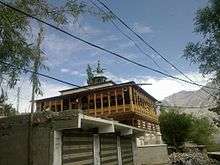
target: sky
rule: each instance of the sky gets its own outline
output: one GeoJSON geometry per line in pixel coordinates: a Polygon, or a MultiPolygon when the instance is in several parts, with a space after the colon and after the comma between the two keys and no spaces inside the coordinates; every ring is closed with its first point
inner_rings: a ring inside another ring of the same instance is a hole
{"type": "MultiPolygon", "coordinates": [[[[137,1],[129,0],[113,0],[111,1],[104,1],[108,6],[130,26],[165,57],[187,75],[195,81],[203,85],[207,84],[208,77],[204,78],[198,71],[198,65],[192,65],[182,57],[184,48],[189,41],[195,42],[200,40],[201,38],[193,32],[194,28],[193,21],[197,9],[204,7],[208,1],[206,0],[188,0],[182,1],[178,0],[141,0],[137,1]]],[[[106,76],[117,83],[129,81],[134,81],[138,83],[153,83],[149,86],[142,86],[145,90],[157,99],[161,100],[174,93],[184,90],[198,90],[199,87],[168,78],[164,76],[146,69],[141,68],[127,62],[121,60],[107,53],[87,45],[51,28],[45,27],[46,29],[42,47],[46,57],[45,64],[49,67],[49,71],[40,71],[44,73],[75,84],[82,85],[86,85],[86,68],[89,63],[93,67],[95,67],[99,59],[105,71],[106,76]]],[[[63,27],[63,29],[77,36],[103,47],[118,53],[126,57],[153,68],[158,69],[153,62],[139,51],[131,41],[126,38],[109,22],[103,22],[99,19],[93,16],[87,15],[81,16],[75,24],[71,23],[67,26],[63,27]]],[[[28,75],[23,76],[15,89],[9,91],[9,101],[16,106],[16,99],[17,87],[21,86],[20,105],[20,112],[26,112],[30,110],[30,106],[31,86],[28,80],[28,75]]],[[[121,25],[117,23],[122,30],[130,35],[140,46],[146,53],[150,54],[155,61],[164,69],[172,75],[180,78],[184,78],[157,55],[134,36],[121,25]]],[[[58,91],[64,89],[71,88],[71,86],[65,85],[45,78],[41,78],[44,95],[37,98],[59,95],[58,91]]],[[[38,31],[37,27],[33,26],[33,31],[38,31]]],[[[55,3],[55,1],[50,2],[55,3]]]]}

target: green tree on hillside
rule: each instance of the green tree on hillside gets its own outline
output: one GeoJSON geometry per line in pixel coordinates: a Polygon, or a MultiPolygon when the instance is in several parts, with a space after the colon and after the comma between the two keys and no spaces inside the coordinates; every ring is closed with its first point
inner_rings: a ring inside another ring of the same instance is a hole
{"type": "Polygon", "coordinates": [[[213,136],[214,134],[217,130],[213,124],[206,118],[202,118],[200,119],[194,118],[193,121],[192,127],[190,131],[190,140],[197,144],[205,144],[207,145],[212,143],[213,141],[213,136]]]}
{"type": "Polygon", "coordinates": [[[169,145],[176,147],[176,149],[185,142],[188,141],[190,129],[191,129],[193,123],[192,116],[190,115],[185,114],[181,114],[175,109],[171,109],[173,110],[166,111],[162,111],[159,117],[160,128],[161,130],[163,140],[169,145]]]}
{"type": "Polygon", "coordinates": [[[189,114],[181,113],[178,110],[174,109],[166,109],[168,110],[163,110],[159,117],[160,129],[161,129],[162,137],[165,142],[166,143],[171,146],[174,146],[177,150],[179,146],[180,146],[185,142],[192,142],[198,144],[209,144],[212,142],[214,133],[216,132],[216,128],[214,124],[210,123],[208,119],[204,118],[196,118],[189,114]]]}

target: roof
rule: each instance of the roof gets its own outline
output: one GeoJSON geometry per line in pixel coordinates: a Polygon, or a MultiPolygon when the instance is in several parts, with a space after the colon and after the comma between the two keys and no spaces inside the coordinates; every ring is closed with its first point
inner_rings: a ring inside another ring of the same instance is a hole
{"type": "Polygon", "coordinates": [[[53,97],[47,98],[36,100],[37,101],[41,101],[49,99],[54,99],[70,95],[75,94],[81,94],[91,92],[104,90],[113,88],[117,88],[125,86],[131,86],[137,90],[143,93],[149,97],[154,101],[158,101],[157,99],[152,96],[143,89],[133,81],[128,82],[119,84],[117,84],[112,81],[109,81],[101,84],[93,85],[84,86],[77,88],[73,88],[65,90],[59,91],[61,94],[61,95],[53,97]]]}
{"type": "Polygon", "coordinates": [[[99,88],[103,87],[117,85],[112,81],[106,81],[108,82],[97,84],[84,86],[75,88],[72,88],[64,90],[58,91],[62,94],[70,91],[76,93],[75,91],[83,90],[83,91],[96,89],[99,88]]]}

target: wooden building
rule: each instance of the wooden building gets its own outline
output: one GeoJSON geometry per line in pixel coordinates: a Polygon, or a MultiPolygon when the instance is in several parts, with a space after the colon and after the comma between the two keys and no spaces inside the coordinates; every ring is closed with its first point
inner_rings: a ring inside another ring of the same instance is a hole
{"type": "Polygon", "coordinates": [[[82,110],[84,114],[95,117],[105,118],[112,119],[116,120],[122,123],[152,131],[156,131],[159,129],[158,124],[158,118],[156,108],[156,104],[157,100],[149,94],[138,85],[134,82],[129,82],[125,83],[117,84],[111,81],[106,81],[90,85],[61,91],[59,96],[37,100],[36,103],[36,110],[39,111],[48,111],[48,110],[57,112],[61,111],[70,110],[82,110]]]}

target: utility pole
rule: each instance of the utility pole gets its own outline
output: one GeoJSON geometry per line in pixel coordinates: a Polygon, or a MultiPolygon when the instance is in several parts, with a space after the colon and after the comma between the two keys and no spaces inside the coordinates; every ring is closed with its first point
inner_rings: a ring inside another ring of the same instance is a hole
{"type": "Polygon", "coordinates": [[[20,100],[20,89],[22,88],[18,87],[17,92],[17,109],[16,107],[17,114],[19,114],[19,110],[20,100]]]}
{"type": "Polygon", "coordinates": [[[39,32],[38,32],[36,48],[36,54],[34,54],[34,58],[33,69],[34,72],[32,74],[32,89],[31,106],[31,111],[29,121],[28,141],[28,165],[33,165],[33,121],[34,107],[35,93],[38,88],[37,83],[38,83],[37,76],[38,76],[37,73],[39,69],[39,65],[41,57],[41,49],[40,49],[42,41],[43,41],[43,29],[42,24],[39,24],[40,28],[39,32]]]}

